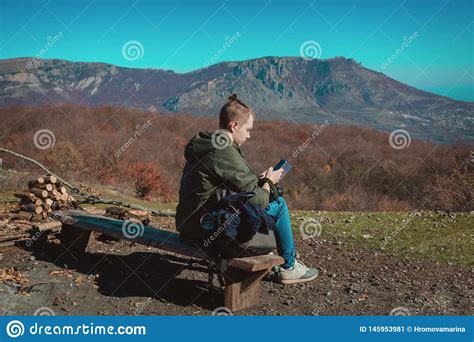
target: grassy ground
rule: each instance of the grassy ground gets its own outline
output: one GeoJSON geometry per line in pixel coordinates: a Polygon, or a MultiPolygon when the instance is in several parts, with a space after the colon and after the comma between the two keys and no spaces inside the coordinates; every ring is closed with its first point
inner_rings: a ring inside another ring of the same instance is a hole
{"type": "Polygon", "coordinates": [[[434,259],[440,261],[468,266],[474,264],[474,215],[467,213],[450,213],[452,214],[429,212],[326,212],[292,211],[291,215],[294,229],[298,232],[309,237],[315,231],[304,227],[318,227],[318,223],[311,225],[311,218],[320,224],[321,239],[327,236],[335,237],[343,241],[368,249],[378,249],[397,256],[434,259]]]}

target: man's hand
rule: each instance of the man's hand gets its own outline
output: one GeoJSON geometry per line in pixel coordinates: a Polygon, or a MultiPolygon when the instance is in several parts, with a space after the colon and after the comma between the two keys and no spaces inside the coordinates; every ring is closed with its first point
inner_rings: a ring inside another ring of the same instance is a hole
{"type": "Polygon", "coordinates": [[[273,170],[273,167],[270,167],[259,175],[259,178],[268,178],[275,184],[276,184],[280,181],[281,175],[282,175],[284,170],[281,168],[277,170],[273,170]]]}

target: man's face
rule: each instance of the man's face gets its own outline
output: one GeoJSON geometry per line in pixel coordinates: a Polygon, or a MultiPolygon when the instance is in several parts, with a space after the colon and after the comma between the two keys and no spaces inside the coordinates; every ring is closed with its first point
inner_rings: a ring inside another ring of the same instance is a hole
{"type": "Polygon", "coordinates": [[[232,136],[234,142],[239,146],[245,142],[246,140],[250,138],[250,131],[253,127],[253,122],[254,120],[253,115],[250,115],[247,121],[243,123],[239,122],[238,121],[236,126],[235,124],[234,130],[235,131],[231,132],[232,136]]]}

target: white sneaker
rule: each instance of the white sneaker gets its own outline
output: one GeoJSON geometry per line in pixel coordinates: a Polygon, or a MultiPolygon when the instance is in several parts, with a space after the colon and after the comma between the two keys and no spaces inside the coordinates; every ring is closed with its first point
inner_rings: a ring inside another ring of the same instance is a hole
{"type": "Polygon", "coordinates": [[[295,263],[293,267],[289,269],[285,269],[282,267],[280,267],[279,278],[280,282],[287,285],[301,283],[310,281],[314,279],[318,276],[318,270],[315,268],[310,268],[306,266],[301,262],[295,259],[295,263]]]}

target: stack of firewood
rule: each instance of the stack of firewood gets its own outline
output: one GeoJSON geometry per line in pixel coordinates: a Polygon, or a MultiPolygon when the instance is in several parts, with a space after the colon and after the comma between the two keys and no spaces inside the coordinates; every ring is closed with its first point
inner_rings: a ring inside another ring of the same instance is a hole
{"type": "Polygon", "coordinates": [[[52,176],[40,176],[28,182],[28,190],[15,192],[14,196],[20,199],[20,203],[11,212],[18,215],[20,219],[35,221],[43,221],[48,217],[48,213],[54,210],[71,209],[76,209],[78,206],[76,200],[67,191],[66,187],[62,186],[61,182],[56,177],[51,175],[52,176]]]}
{"type": "Polygon", "coordinates": [[[12,216],[16,214],[0,212],[0,247],[11,246],[18,242],[22,241],[25,242],[27,247],[28,247],[40,240],[56,244],[60,243],[56,235],[60,233],[62,225],[61,221],[55,221],[51,220],[47,222],[38,223],[36,222],[18,219],[12,216]]]}

